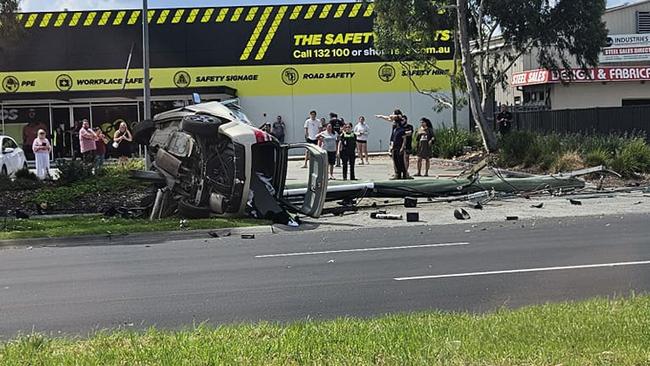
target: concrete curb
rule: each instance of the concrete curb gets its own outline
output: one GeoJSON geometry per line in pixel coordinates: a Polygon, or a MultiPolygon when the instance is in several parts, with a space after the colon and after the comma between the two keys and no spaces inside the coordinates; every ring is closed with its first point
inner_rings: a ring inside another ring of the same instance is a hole
{"type": "Polygon", "coordinates": [[[257,226],[232,228],[161,232],[139,233],[112,236],[104,235],[81,236],[75,237],[47,238],[39,238],[0,240],[0,249],[31,247],[55,247],[59,248],[72,247],[95,246],[116,246],[139,245],[148,245],[163,244],[167,242],[184,240],[209,239],[215,239],[210,233],[216,233],[220,237],[234,237],[246,234],[274,234],[274,228],[269,225],[257,226]]]}

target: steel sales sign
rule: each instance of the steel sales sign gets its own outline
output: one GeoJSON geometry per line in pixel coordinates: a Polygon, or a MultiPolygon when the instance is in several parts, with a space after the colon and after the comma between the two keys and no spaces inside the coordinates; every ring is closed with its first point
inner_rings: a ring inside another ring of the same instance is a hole
{"type": "Polygon", "coordinates": [[[612,82],[650,81],[650,66],[632,66],[628,67],[605,67],[582,69],[565,69],[557,71],[547,70],[542,69],[526,71],[513,74],[513,78],[511,82],[511,86],[516,87],[544,84],[552,84],[565,82],[570,83],[612,82]]]}
{"type": "Polygon", "coordinates": [[[609,63],[634,62],[645,61],[650,61],[650,34],[623,34],[621,35],[609,35],[607,39],[607,47],[602,50],[600,57],[600,63],[606,64],[609,63]]]}

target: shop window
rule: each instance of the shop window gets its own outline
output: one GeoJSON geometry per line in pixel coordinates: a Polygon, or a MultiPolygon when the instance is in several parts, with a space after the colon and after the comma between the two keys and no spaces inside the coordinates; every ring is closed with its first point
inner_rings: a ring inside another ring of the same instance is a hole
{"type": "Polygon", "coordinates": [[[19,143],[22,147],[28,160],[33,160],[32,143],[37,136],[38,129],[43,129],[50,137],[50,123],[49,108],[45,107],[5,107],[0,110],[3,123],[3,128],[4,134],[10,136],[19,143]]]}

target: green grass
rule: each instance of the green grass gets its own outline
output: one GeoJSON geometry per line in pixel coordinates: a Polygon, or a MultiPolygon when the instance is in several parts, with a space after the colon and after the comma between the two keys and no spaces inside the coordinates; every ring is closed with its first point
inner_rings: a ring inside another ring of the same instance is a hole
{"type": "Polygon", "coordinates": [[[253,325],[234,325],[215,328],[202,325],[195,328],[176,332],[151,329],[142,333],[128,331],[100,332],[87,339],[71,339],[49,338],[39,335],[24,336],[0,345],[0,365],[21,365],[564,365],[650,365],[650,297],[634,297],[629,299],[606,300],[600,299],[583,302],[530,307],[514,311],[504,310],[485,315],[428,313],[388,316],[370,320],[342,319],[331,321],[307,321],[284,325],[265,323],[253,325]]]}
{"type": "Polygon", "coordinates": [[[249,219],[229,219],[221,218],[194,220],[187,220],[181,227],[181,221],[177,218],[152,221],[140,219],[107,218],[100,216],[75,216],[62,218],[18,220],[10,219],[6,222],[0,220],[0,240],[48,237],[69,237],[87,235],[116,235],[136,233],[190,230],[227,228],[253,226],[266,224],[268,222],[249,219]]]}

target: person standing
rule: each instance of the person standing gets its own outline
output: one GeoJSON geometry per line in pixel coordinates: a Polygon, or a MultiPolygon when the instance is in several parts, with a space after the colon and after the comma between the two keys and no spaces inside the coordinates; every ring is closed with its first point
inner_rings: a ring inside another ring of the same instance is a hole
{"type": "Polygon", "coordinates": [[[430,161],[432,154],[432,143],[434,140],[434,133],[431,121],[427,118],[423,117],[421,120],[421,124],[416,134],[417,148],[417,167],[418,171],[415,176],[417,177],[421,176],[423,161],[425,162],[425,172],[424,176],[428,177],[430,166],[430,161]]]}
{"type": "Polygon", "coordinates": [[[276,137],[279,141],[280,143],[284,143],[285,141],[285,136],[286,126],[284,121],[283,121],[281,116],[277,116],[276,121],[273,123],[272,128],[272,135],[276,137]]]}
{"type": "Polygon", "coordinates": [[[81,142],[80,135],[81,125],[79,121],[75,119],[73,126],[73,128],[69,131],[72,148],[72,158],[75,159],[81,157],[80,140],[81,142]]]}
{"type": "Polygon", "coordinates": [[[66,144],[66,134],[64,130],[61,125],[56,127],[54,133],[53,131],[52,142],[55,159],[60,159],[64,157],[66,144]]]}
{"type": "Polygon", "coordinates": [[[350,180],[356,180],[355,173],[356,148],[357,146],[357,137],[352,130],[352,126],[353,125],[349,124],[344,125],[342,134],[340,138],[339,149],[339,154],[341,158],[343,166],[343,180],[347,180],[348,167],[349,165],[350,176],[350,180]]]}
{"type": "Polygon", "coordinates": [[[49,141],[46,137],[46,131],[40,128],[37,132],[37,136],[32,142],[32,150],[34,154],[35,158],[36,168],[36,174],[38,178],[42,180],[49,177],[50,161],[50,152],[52,151],[52,147],[49,141]]]}
{"type": "Polygon", "coordinates": [[[508,109],[506,105],[501,105],[500,111],[496,116],[498,131],[503,135],[507,135],[511,130],[513,122],[513,115],[508,109]]]}
{"type": "Polygon", "coordinates": [[[107,150],[107,145],[109,142],[108,138],[99,127],[95,127],[94,131],[98,139],[95,142],[96,147],[95,152],[96,150],[95,163],[95,175],[102,170],[104,163],[107,150]]]}
{"type": "Polygon", "coordinates": [[[405,144],[405,136],[406,132],[405,128],[405,124],[402,116],[395,116],[395,121],[396,125],[393,130],[391,138],[392,144],[391,155],[393,160],[395,171],[395,175],[390,179],[393,180],[408,179],[408,172],[407,172],[404,164],[405,144]]]}
{"type": "Polygon", "coordinates": [[[325,131],[322,132],[317,135],[321,147],[326,151],[328,156],[329,174],[329,179],[335,180],[334,173],[334,166],[336,162],[338,146],[338,134],[334,130],[332,124],[328,124],[325,131]]]}
{"type": "MultiPolygon", "coordinates": [[[[320,132],[321,122],[317,118],[317,111],[311,111],[308,119],[304,122],[305,138],[306,142],[315,145],[319,145],[318,136],[320,132]]],[[[301,168],[307,168],[307,164],[309,159],[309,153],[306,151],[305,156],[304,164],[301,168]]]]}
{"type": "Polygon", "coordinates": [[[94,165],[95,161],[95,154],[96,146],[95,141],[97,140],[97,136],[95,134],[90,128],[89,122],[86,118],[82,121],[82,125],[79,131],[79,136],[80,150],[83,160],[85,163],[94,165]]]}
{"type": "Polygon", "coordinates": [[[36,110],[33,108],[28,109],[28,119],[27,123],[23,128],[22,132],[23,140],[23,149],[27,160],[31,160],[36,157],[32,155],[33,153],[31,148],[33,145],[33,141],[37,138],[37,134],[39,130],[47,131],[47,126],[42,122],[37,120],[36,110]]]}
{"type": "MultiPolygon", "coordinates": [[[[389,150],[391,157],[394,150],[394,143],[393,139],[395,134],[395,130],[398,128],[401,123],[402,118],[403,114],[400,109],[395,109],[393,114],[387,116],[385,115],[375,115],[376,118],[384,120],[392,124],[392,129],[390,137],[389,150]],[[399,120],[401,122],[396,122],[399,120]]],[[[398,179],[398,172],[397,167],[393,163],[394,174],[391,179],[398,179]]],[[[390,159],[393,161],[394,163],[394,159],[390,159]]]]}
{"type": "Polygon", "coordinates": [[[117,131],[115,132],[113,142],[113,147],[116,155],[121,163],[125,163],[131,155],[131,143],[133,140],[131,132],[128,130],[128,126],[125,122],[121,122],[117,131]]]}
{"type": "Polygon", "coordinates": [[[410,158],[413,152],[412,149],[412,143],[414,128],[411,124],[408,123],[408,118],[405,114],[403,117],[404,123],[403,121],[405,133],[404,140],[404,165],[406,173],[406,177],[403,179],[412,179],[408,172],[410,167],[410,158]]]}
{"type": "Polygon", "coordinates": [[[356,140],[357,144],[360,161],[360,165],[364,165],[364,157],[367,165],[369,164],[368,155],[368,146],[369,128],[365,121],[365,117],[361,115],[358,119],[358,122],[355,126],[353,131],[356,136],[356,140]]]}
{"type": "MultiPolygon", "coordinates": [[[[329,124],[331,124],[333,128],[333,131],[340,137],[342,133],[343,121],[339,118],[337,114],[333,112],[332,111],[329,115],[330,119],[329,124]]],[[[340,156],[337,155],[336,162],[336,167],[340,167],[341,163],[340,156]]]]}

